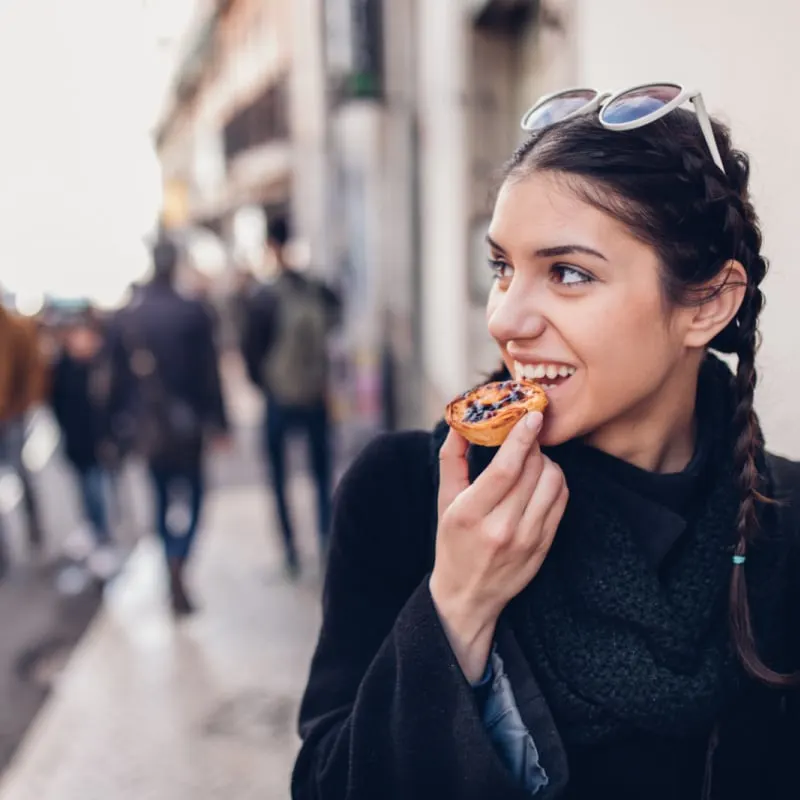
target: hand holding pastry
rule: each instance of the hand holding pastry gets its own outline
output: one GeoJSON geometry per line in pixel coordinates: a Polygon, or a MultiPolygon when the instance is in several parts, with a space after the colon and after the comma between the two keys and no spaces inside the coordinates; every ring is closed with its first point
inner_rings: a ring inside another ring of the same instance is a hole
{"type": "Polygon", "coordinates": [[[466,458],[468,443],[457,431],[451,430],[440,454],[440,485],[438,501],[438,524],[435,563],[430,582],[431,594],[454,652],[467,678],[474,681],[480,677],[486,664],[497,618],[505,606],[535,577],[548,552],[567,503],[568,493],[561,469],[541,452],[536,438],[543,420],[541,412],[529,412],[517,421],[490,464],[470,486],[466,458]]]}

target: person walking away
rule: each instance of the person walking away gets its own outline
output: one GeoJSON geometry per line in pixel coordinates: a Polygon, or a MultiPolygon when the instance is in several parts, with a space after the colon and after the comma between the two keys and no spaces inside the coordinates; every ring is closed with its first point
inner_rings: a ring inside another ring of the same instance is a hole
{"type": "Polygon", "coordinates": [[[104,383],[104,339],[98,323],[87,309],[68,322],[64,333],[63,346],[55,361],[52,372],[50,402],[62,433],[65,454],[76,474],[85,518],[90,526],[95,550],[88,557],[88,568],[101,580],[109,580],[119,570],[119,557],[114,545],[109,520],[107,494],[109,487],[109,479],[104,462],[110,440],[106,387],[104,383]]]}
{"type": "Polygon", "coordinates": [[[222,392],[212,321],[201,302],[183,297],[174,286],[180,256],[176,244],[162,237],[153,248],[154,276],[127,308],[122,310],[113,324],[110,339],[112,429],[119,440],[130,443],[148,461],[155,496],[156,528],[162,540],[169,574],[171,605],[176,615],[189,614],[195,609],[185,586],[185,572],[197,531],[204,497],[203,456],[209,435],[220,443],[227,440],[228,423],[222,392]]]}
{"type": "Polygon", "coordinates": [[[7,463],[18,477],[22,488],[22,502],[26,520],[28,544],[32,550],[41,550],[43,543],[43,535],[39,512],[39,506],[31,475],[23,459],[23,455],[29,412],[43,400],[47,378],[47,370],[38,344],[38,331],[36,322],[12,314],[0,305],[0,461],[7,463]]]}
{"type": "Polygon", "coordinates": [[[277,279],[255,291],[250,301],[245,321],[242,348],[248,373],[252,381],[265,394],[264,451],[270,470],[278,515],[285,548],[286,568],[291,577],[297,576],[300,568],[294,532],[286,495],[286,441],[291,432],[298,431],[306,436],[317,493],[318,526],[321,552],[325,555],[330,513],[331,461],[328,398],[328,335],[339,319],[340,301],[330,288],[293,268],[286,258],[286,246],[290,236],[289,224],[282,218],[274,218],[268,224],[268,247],[278,267],[277,279]]]}

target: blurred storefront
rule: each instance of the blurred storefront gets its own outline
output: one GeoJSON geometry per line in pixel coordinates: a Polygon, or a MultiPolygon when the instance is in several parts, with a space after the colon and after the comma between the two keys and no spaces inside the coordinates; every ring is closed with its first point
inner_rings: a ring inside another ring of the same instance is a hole
{"type": "Polygon", "coordinates": [[[289,88],[291,11],[288,4],[261,0],[221,0],[199,3],[192,36],[187,37],[182,60],[159,127],[157,142],[166,186],[183,186],[184,217],[171,227],[205,226],[235,250],[235,215],[240,208],[254,205],[288,211],[293,177],[289,119],[289,88]]]}
{"type": "Polygon", "coordinates": [[[264,275],[264,230],[270,214],[290,217],[301,260],[340,289],[345,301],[345,325],[334,344],[335,410],[351,449],[393,421],[386,412],[399,406],[387,398],[394,380],[385,378],[385,341],[378,277],[382,272],[380,251],[376,247],[376,193],[381,189],[378,150],[381,112],[381,35],[380,2],[324,3],[320,0],[232,0],[199,5],[193,35],[186,38],[185,54],[160,125],[158,144],[167,191],[164,222],[180,235],[200,226],[214,232],[227,251],[229,272],[241,267],[264,275]],[[364,55],[374,44],[378,48],[364,61],[364,55]]]}

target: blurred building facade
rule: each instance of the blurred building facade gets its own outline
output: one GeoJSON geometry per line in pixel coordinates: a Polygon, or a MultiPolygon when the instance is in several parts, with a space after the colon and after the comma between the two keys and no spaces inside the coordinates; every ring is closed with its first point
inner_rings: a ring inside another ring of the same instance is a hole
{"type": "MultiPolygon", "coordinates": [[[[791,406],[778,366],[787,362],[793,337],[785,333],[793,287],[793,191],[800,161],[784,157],[792,151],[793,105],[767,105],[771,97],[791,95],[787,56],[795,49],[790,37],[800,21],[800,6],[778,2],[768,10],[743,0],[644,4],[629,0],[309,0],[231,0],[205,4],[206,27],[199,26],[161,131],[160,150],[166,174],[187,216],[212,226],[232,241],[237,210],[249,205],[289,210],[302,239],[308,243],[313,266],[338,281],[346,297],[347,323],[341,344],[348,387],[340,404],[365,426],[428,424],[440,414],[443,403],[497,365],[496,351],[486,332],[483,307],[489,284],[483,242],[499,168],[520,140],[519,118],[540,94],[576,84],[612,89],[652,80],[677,81],[703,89],[709,108],[731,122],[738,142],[754,155],[756,199],[765,224],[767,252],[776,267],[766,289],[771,304],[765,319],[764,386],[758,399],[768,432],[791,430],[791,406]]],[[[800,430],[787,441],[785,449],[800,451],[800,430]]]]}

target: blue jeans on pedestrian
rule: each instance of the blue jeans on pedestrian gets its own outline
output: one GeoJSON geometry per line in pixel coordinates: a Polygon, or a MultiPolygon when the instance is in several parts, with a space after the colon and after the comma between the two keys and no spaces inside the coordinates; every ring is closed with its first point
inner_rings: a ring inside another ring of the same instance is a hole
{"type": "Polygon", "coordinates": [[[286,496],[286,441],[291,433],[300,432],[306,437],[312,474],[316,485],[318,530],[322,552],[326,551],[330,523],[331,505],[331,466],[328,411],[324,404],[308,407],[285,406],[269,398],[264,431],[264,441],[265,451],[270,468],[277,509],[287,560],[296,563],[297,557],[294,532],[286,496]]]}
{"type": "Polygon", "coordinates": [[[107,476],[104,469],[98,465],[80,467],[78,471],[78,477],[84,514],[91,525],[95,536],[96,542],[101,545],[107,543],[111,540],[111,536],[108,519],[106,490],[107,486],[107,476]]]}
{"type": "Polygon", "coordinates": [[[185,469],[177,469],[155,466],[150,468],[155,494],[156,516],[155,527],[162,541],[168,561],[184,561],[188,558],[198,527],[204,494],[204,485],[202,473],[202,466],[199,464],[185,469]],[[184,518],[176,522],[174,517],[181,514],[181,505],[184,518]]]}

